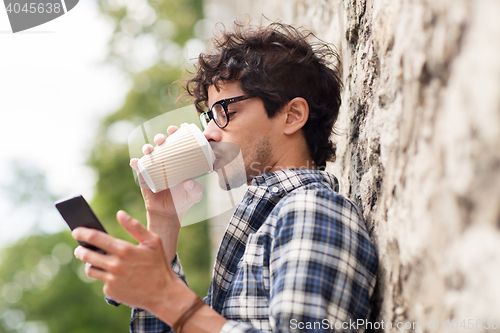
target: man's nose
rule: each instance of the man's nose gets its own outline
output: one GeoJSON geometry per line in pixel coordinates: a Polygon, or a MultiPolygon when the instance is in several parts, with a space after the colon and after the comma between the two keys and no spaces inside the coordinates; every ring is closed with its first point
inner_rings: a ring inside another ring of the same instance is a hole
{"type": "Polygon", "coordinates": [[[222,130],[215,124],[214,120],[211,120],[206,127],[203,133],[208,142],[212,141],[219,142],[220,142],[222,138],[222,130]]]}

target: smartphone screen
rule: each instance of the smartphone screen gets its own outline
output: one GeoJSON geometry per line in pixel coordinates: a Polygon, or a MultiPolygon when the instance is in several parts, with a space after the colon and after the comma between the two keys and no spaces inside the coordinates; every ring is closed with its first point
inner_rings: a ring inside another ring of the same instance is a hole
{"type": "MultiPolygon", "coordinates": [[[[104,228],[96,216],[83,196],[79,195],[70,199],[57,202],[55,205],[57,209],[60,213],[72,231],[73,230],[78,227],[82,227],[93,228],[101,231],[106,232],[104,228]]],[[[78,242],[83,246],[92,250],[105,254],[106,251],[84,242],[78,242]]]]}

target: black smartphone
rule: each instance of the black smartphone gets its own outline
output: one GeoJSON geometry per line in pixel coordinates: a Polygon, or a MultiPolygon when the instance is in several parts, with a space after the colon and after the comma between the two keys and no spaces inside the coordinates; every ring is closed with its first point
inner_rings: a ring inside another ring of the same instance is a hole
{"type": "MultiPolygon", "coordinates": [[[[78,227],[84,227],[91,228],[106,232],[104,228],[96,216],[83,196],[79,195],[70,199],[57,202],[55,205],[57,209],[64,219],[72,231],[73,230],[78,227]]],[[[99,248],[84,242],[78,242],[83,246],[92,250],[105,254],[105,251],[99,248]]]]}

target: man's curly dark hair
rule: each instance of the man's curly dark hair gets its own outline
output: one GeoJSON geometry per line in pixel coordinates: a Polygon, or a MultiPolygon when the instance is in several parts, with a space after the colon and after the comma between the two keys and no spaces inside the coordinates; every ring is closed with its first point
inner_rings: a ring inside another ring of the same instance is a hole
{"type": "Polygon", "coordinates": [[[340,61],[338,55],[328,44],[321,42],[310,44],[307,39],[315,36],[310,32],[304,31],[282,23],[276,22],[264,27],[246,26],[236,23],[234,31],[224,31],[220,37],[212,39],[213,51],[200,54],[195,75],[186,81],[186,90],[194,99],[195,106],[199,112],[206,111],[208,102],[208,89],[211,84],[217,86],[222,81],[239,81],[242,91],[249,96],[261,98],[269,118],[273,118],[285,104],[296,97],[303,97],[309,105],[309,117],[303,128],[303,133],[313,160],[317,167],[325,167],[327,161],[335,161],[335,147],[330,139],[338,114],[341,102],[340,94],[342,87],[339,70],[340,61]],[[330,63],[334,60],[335,64],[330,63]]]}

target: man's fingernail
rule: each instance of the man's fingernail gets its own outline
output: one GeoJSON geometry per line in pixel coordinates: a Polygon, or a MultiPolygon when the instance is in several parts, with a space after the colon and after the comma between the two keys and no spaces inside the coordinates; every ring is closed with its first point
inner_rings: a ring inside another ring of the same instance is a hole
{"type": "Polygon", "coordinates": [[[127,212],[126,212],[123,210],[119,210],[119,213],[123,214],[123,216],[124,214],[126,219],[130,219],[130,217],[127,212]]]}
{"type": "Polygon", "coordinates": [[[186,189],[191,190],[194,188],[194,184],[195,185],[193,180],[188,180],[190,181],[187,181],[186,185],[186,189]]]}

